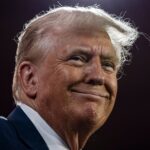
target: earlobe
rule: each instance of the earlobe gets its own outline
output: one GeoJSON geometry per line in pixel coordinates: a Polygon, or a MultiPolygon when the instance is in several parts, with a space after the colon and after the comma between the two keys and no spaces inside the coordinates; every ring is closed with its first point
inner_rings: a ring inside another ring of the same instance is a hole
{"type": "Polygon", "coordinates": [[[38,82],[37,77],[37,71],[36,66],[31,63],[32,62],[25,61],[21,63],[19,67],[19,72],[20,84],[22,85],[20,85],[22,89],[26,95],[27,96],[30,98],[34,99],[36,98],[37,90],[37,86],[38,82]]]}

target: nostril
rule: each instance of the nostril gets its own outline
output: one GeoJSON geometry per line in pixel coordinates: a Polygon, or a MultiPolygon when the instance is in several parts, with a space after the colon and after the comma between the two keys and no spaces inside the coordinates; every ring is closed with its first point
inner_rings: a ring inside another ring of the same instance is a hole
{"type": "Polygon", "coordinates": [[[87,81],[87,84],[96,85],[103,85],[104,83],[104,79],[91,79],[87,81]]]}

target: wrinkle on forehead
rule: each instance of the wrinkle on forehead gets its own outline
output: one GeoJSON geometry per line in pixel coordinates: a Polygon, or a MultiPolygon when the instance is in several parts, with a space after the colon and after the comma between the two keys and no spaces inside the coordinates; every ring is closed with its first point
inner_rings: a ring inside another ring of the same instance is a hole
{"type": "MultiPolygon", "coordinates": [[[[119,60],[117,57],[116,51],[114,47],[108,34],[104,31],[103,30],[99,31],[90,30],[90,31],[86,29],[82,30],[69,29],[63,30],[63,26],[62,28],[56,28],[56,30],[50,33],[48,38],[53,41],[55,46],[54,50],[59,52],[60,49],[64,49],[64,52],[72,49],[84,49],[88,51],[90,50],[90,53],[94,53],[91,55],[96,55],[98,52],[99,54],[97,55],[101,55],[116,59],[116,61],[120,61],[119,60]],[[90,44],[93,43],[93,45],[90,44]]],[[[46,34],[48,35],[48,31],[46,34]]]]}
{"type": "Polygon", "coordinates": [[[107,33],[105,32],[96,32],[94,33],[89,31],[85,32],[81,31],[80,32],[76,33],[78,32],[72,33],[68,33],[65,35],[64,36],[62,35],[64,38],[62,38],[62,44],[72,47],[72,45],[78,47],[78,46],[81,47],[89,49],[89,48],[94,52],[96,52],[98,49],[99,51],[105,48],[106,49],[110,49],[114,50],[113,46],[109,37],[107,33]],[[74,43],[78,43],[78,45],[74,45],[74,43]],[[93,43],[93,45],[90,44],[93,43]]]}

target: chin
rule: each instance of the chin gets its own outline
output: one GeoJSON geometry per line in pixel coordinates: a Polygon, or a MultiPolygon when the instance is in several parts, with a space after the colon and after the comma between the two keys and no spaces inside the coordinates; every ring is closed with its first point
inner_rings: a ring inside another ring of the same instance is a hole
{"type": "Polygon", "coordinates": [[[94,128],[98,128],[102,126],[106,120],[107,118],[108,117],[104,114],[106,114],[103,108],[104,107],[99,107],[95,104],[88,103],[85,107],[82,108],[82,113],[81,117],[82,117],[81,119],[83,124],[90,127],[94,128]]]}

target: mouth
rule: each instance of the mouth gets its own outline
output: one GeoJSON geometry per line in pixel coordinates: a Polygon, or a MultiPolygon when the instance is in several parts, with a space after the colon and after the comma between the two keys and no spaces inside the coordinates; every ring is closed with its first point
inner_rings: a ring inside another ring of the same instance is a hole
{"type": "Polygon", "coordinates": [[[75,93],[81,96],[88,97],[86,98],[92,99],[101,100],[102,99],[109,100],[109,95],[107,94],[101,94],[100,92],[91,90],[83,90],[71,89],[71,92],[75,93]]]}

